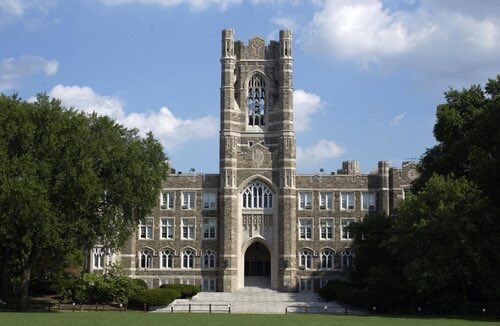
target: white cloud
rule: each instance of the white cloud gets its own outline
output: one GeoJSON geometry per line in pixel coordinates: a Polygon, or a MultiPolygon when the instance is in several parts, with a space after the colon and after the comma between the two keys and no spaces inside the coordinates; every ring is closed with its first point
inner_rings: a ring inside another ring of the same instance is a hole
{"type": "Polygon", "coordinates": [[[326,0],[315,14],[309,25],[305,45],[312,51],[326,54],[337,59],[354,61],[365,67],[375,64],[379,64],[386,69],[406,68],[411,70],[416,77],[427,76],[437,77],[446,81],[459,82],[465,78],[469,84],[471,80],[480,81],[497,73],[500,69],[500,61],[498,57],[500,50],[500,1],[483,1],[479,4],[469,1],[434,1],[424,0],[414,3],[406,8],[402,6],[395,8],[387,7],[383,0],[326,0]]]}
{"type": "Polygon", "coordinates": [[[321,139],[321,140],[312,146],[304,149],[297,146],[296,156],[297,154],[297,165],[302,167],[303,166],[310,166],[340,157],[345,151],[342,147],[335,142],[330,140],[321,139]]]}
{"type": "Polygon", "coordinates": [[[19,0],[0,0],[0,11],[7,15],[11,15],[19,17],[24,15],[24,8],[23,1],[19,0]]]}
{"type": "Polygon", "coordinates": [[[208,116],[195,119],[188,119],[184,120],[174,116],[168,107],[163,107],[157,112],[152,112],[148,114],[140,113],[133,113],[128,115],[121,123],[130,128],[134,127],[144,132],[152,131],[155,136],[161,140],[165,147],[171,150],[175,150],[184,143],[195,140],[201,140],[209,138],[216,138],[218,133],[218,122],[214,117],[208,116]]]}
{"type": "Polygon", "coordinates": [[[242,0],[102,0],[102,2],[108,5],[138,4],[143,5],[153,5],[163,7],[171,7],[184,4],[188,5],[191,8],[197,10],[202,10],[212,6],[220,8],[221,10],[225,10],[230,6],[240,4],[242,0]]]}
{"type": "Polygon", "coordinates": [[[58,61],[46,59],[42,57],[29,55],[25,55],[17,58],[8,58],[0,60],[0,91],[10,90],[16,87],[26,78],[37,73],[42,72],[47,76],[54,75],[58,69],[58,61]]]}
{"type": "Polygon", "coordinates": [[[404,112],[396,116],[390,121],[390,125],[393,126],[397,126],[405,116],[406,113],[404,112]]]}
{"type": "Polygon", "coordinates": [[[66,86],[58,84],[47,94],[51,97],[60,99],[64,106],[71,107],[89,113],[95,112],[101,115],[106,115],[118,120],[124,119],[123,102],[117,97],[99,95],[90,87],[70,86],[66,86]]]}
{"type": "Polygon", "coordinates": [[[311,120],[311,115],[312,115],[322,108],[324,103],[318,95],[312,93],[308,93],[302,90],[296,90],[293,92],[294,110],[294,123],[295,131],[300,132],[304,131],[309,129],[309,125],[311,120]]]}
{"type": "Polygon", "coordinates": [[[213,117],[209,116],[193,119],[182,119],[175,116],[169,108],[163,107],[156,112],[144,113],[134,113],[126,114],[124,110],[125,104],[119,97],[100,95],[89,87],[56,85],[48,94],[51,97],[60,99],[64,106],[69,107],[89,113],[94,112],[103,115],[107,115],[113,118],[119,123],[128,128],[137,128],[143,135],[151,130],[156,138],[160,140],[166,149],[170,151],[174,151],[184,144],[192,141],[201,140],[209,138],[216,138],[218,133],[218,121],[213,117]]]}
{"type": "Polygon", "coordinates": [[[25,16],[29,11],[33,11],[39,13],[46,14],[50,8],[54,6],[57,0],[0,0],[0,22],[6,21],[18,18],[25,16]]]}

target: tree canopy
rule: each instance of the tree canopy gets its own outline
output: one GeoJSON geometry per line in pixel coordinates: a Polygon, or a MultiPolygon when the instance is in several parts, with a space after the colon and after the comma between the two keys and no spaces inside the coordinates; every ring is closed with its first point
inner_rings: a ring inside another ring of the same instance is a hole
{"type": "Polygon", "coordinates": [[[167,175],[166,157],[160,143],[150,134],[142,138],[135,129],[129,130],[107,117],[84,113],[62,107],[60,101],[40,94],[34,102],[23,101],[16,96],[0,95],[0,256],[2,267],[2,297],[10,288],[22,298],[22,305],[26,304],[29,282],[31,273],[59,267],[66,254],[75,250],[89,248],[98,241],[109,248],[116,248],[129,237],[141,218],[150,213],[162,183],[167,175]]]}
{"type": "Polygon", "coordinates": [[[456,312],[456,307],[462,307],[462,312],[467,313],[469,302],[498,302],[500,298],[500,280],[496,274],[500,267],[500,191],[498,186],[500,182],[500,75],[494,79],[490,79],[484,88],[478,85],[462,90],[449,89],[445,94],[446,103],[437,106],[434,134],[438,143],[422,156],[419,166],[420,175],[415,181],[411,194],[398,206],[398,216],[393,220],[389,217],[367,217],[359,223],[353,223],[351,227],[355,236],[353,246],[356,256],[354,267],[350,274],[349,285],[352,290],[365,295],[364,303],[382,305],[389,309],[399,306],[431,305],[437,311],[445,310],[456,312]]]}

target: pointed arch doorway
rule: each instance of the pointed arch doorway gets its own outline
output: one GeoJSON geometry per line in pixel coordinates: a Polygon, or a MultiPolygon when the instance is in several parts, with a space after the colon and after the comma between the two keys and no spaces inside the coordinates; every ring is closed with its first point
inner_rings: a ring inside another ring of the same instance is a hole
{"type": "Polygon", "coordinates": [[[244,265],[244,287],[252,287],[271,288],[271,257],[269,249],[262,242],[255,242],[247,248],[245,252],[244,265]]]}

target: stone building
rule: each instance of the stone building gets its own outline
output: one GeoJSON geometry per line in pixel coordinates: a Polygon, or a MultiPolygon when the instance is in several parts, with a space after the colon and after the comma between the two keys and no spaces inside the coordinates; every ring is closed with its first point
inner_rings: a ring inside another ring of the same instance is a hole
{"type": "Polygon", "coordinates": [[[296,175],[296,149],[293,122],[293,83],[292,34],[290,30],[280,30],[279,39],[266,45],[262,38],[254,37],[247,44],[234,40],[234,30],[223,30],[221,47],[220,130],[220,174],[184,173],[171,173],[158,196],[158,205],[139,226],[136,234],[116,255],[106,255],[102,248],[96,247],[91,257],[90,270],[102,269],[108,260],[118,259],[131,276],[143,279],[153,288],[166,283],[185,283],[201,285],[203,291],[218,291],[233,292],[257,280],[273,289],[285,291],[315,291],[330,279],[343,277],[353,261],[354,254],[350,249],[352,236],[345,227],[371,214],[394,214],[397,203],[404,198],[404,193],[415,173],[414,163],[404,163],[401,169],[391,168],[386,161],[379,162],[377,171],[367,174],[360,174],[358,161],[346,161],[337,172],[296,175]]]}

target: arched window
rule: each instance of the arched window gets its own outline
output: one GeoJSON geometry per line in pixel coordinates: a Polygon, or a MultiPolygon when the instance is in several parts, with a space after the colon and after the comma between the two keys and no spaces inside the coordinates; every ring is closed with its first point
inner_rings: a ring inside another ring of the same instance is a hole
{"type": "Polygon", "coordinates": [[[149,249],[143,249],[139,252],[140,254],[140,268],[152,268],[152,260],[153,254],[151,250],[149,249]]]}
{"type": "Polygon", "coordinates": [[[300,265],[302,268],[309,269],[312,267],[312,253],[310,250],[306,249],[303,250],[299,252],[299,257],[300,265]]]}
{"type": "Polygon", "coordinates": [[[253,182],[246,187],[243,191],[242,196],[242,207],[248,209],[271,208],[273,207],[273,194],[269,188],[260,182],[253,182]]]}
{"type": "Polygon", "coordinates": [[[161,268],[167,268],[165,269],[173,268],[173,253],[171,250],[167,249],[167,250],[162,251],[160,255],[161,259],[161,268]]]}
{"type": "Polygon", "coordinates": [[[195,257],[194,251],[190,249],[187,249],[182,252],[182,267],[185,268],[194,268],[194,255],[195,257]]]}
{"type": "Polygon", "coordinates": [[[261,126],[265,125],[266,94],[265,87],[265,83],[263,78],[259,75],[255,75],[250,78],[248,85],[247,101],[248,119],[248,124],[251,126],[261,126]]]}
{"type": "Polygon", "coordinates": [[[321,268],[324,269],[333,269],[334,267],[334,261],[335,253],[333,250],[329,249],[326,249],[321,252],[321,268]]]}
{"type": "Polygon", "coordinates": [[[208,249],[204,251],[202,255],[202,268],[215,268],[215,251],[208,249]]]}
{"type": "Polygon", "coordinates": [[[347,269],[352,266],[353,262],[354,254],[350,249],[346,249],[344,250],[343,250],[341,255],[342,257],[342,261],[341,259],[342,265],[342,269],[347,269]]]}
{"type": "Polygon", "coordinates": [[[105,252],[103,248],[101,247],[95,247],[93,251],[93,260],[94,264],[93,265],[94,269],[103,269],[104,267],[104,258],[105,252]]]}

